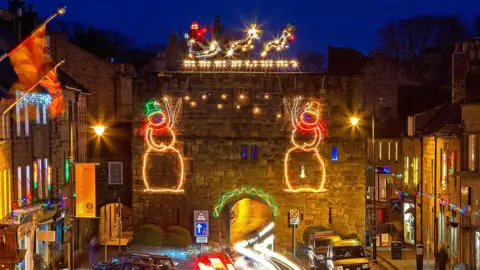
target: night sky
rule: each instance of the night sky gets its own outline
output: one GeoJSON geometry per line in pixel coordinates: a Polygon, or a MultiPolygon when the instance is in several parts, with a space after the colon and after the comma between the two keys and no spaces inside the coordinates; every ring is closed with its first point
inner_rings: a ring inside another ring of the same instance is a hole
{"type": "Polygon", "coordinates": [[[276,1],[268,0],[247,1],[223,0],[197,1],[185,0],[181,1],[167,0],[27,0],[42,17],[50,14],[60,5],[68,5],[65,20],[84,23],[91,26],[120,32],[132,38],[137,44],[166,43],[170,29],[174,29],[183,34],[188,31],[192,21],[196,20],[201,25],[212,24],[215,15],[221,15],[223,24],[227,28],[242,30],[243,26],[255,21],[261,25],[264,31],[261,39],[265,40],[281,30],[289,22],[297,27],[296,40],[292,47],[293,51],[310,50],[316,49],[325,52],[328,45],[347,47],[352,47],[367,53],[374,43],[377,29],[390,19],[399,19],[420,14],[458,14],[465,20],[470,20],[475,13],[480,14],[480,0],[335,0],[298,0],[292,1],[280,0],[276,1]]]}

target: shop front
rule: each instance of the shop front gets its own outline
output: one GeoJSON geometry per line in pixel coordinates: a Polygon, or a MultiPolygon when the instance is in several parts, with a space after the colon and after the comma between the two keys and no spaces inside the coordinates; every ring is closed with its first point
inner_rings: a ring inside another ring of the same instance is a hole
{"type": "Polygon", "coordinates": [[[412,202],[406,202],[406,200],[403,204],[403,216],[404,238],[404,242],[411,245],[415,245],[415,204],[412,202]]]}

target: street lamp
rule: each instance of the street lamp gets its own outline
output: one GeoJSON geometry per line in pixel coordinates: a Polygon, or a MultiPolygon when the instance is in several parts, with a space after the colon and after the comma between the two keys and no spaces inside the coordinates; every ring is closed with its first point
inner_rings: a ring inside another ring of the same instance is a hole
{"type": "Polygon", "coordinates": [[[355,117],[350,117],[350,124],[355,127],[357,126],[360,120],[359,118],[355,117]]]}
{"type": "Polygon", "coordinates": [[[99,126],[94,126],[93,128],[95,132],[98,136],[102,136],[104,132],[106,127],[102,125],[97,125],[99,126]]]}
{"type": "MultiPolygon", "coordinates": [[[[371,239],[373,243],[373,248],[372,261],[376,262],[376,193],[375,195],[376,189],[376,180],[377,182],[376,175],[375,144],[375,102],[373,102],[373,110],[371,122],[372,128],[372,143],[373,149],[372,153],[373,157],[372,162],[373,162],[374,178],[373,194],[372,198],[373,206],[372,220],[373,224],[371,224],[373,233],[371,239]]],[[[353,116],[348,119],[352,127],[358,127],[360,120],[357,116],[353,116]]],[[[366,185],[365,190],[367,195],[368,189],[368,182],[366,178],[366,185]]],[[[368,166],[368,157],[366,157],[366,166],[368,166]]],[[[368,138],[366,142],[366,146],[368,149],[368,138]]],[[[365,216],[367,215],[365,212],[365,216]]]]}

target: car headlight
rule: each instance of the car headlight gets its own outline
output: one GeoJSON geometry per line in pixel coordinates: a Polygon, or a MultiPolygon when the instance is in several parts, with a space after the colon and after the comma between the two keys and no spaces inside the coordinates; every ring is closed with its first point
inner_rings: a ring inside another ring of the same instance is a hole
{"type": "Polygon", "coordinates": [[[336,266],[335,265],[334,270],[343,270],[343,266],[336,266]]]}
{"type": "Polygon", "coordinates": [[[362,269],[367,269],[371,266],[369,264],[362,264],[362,269]]]}

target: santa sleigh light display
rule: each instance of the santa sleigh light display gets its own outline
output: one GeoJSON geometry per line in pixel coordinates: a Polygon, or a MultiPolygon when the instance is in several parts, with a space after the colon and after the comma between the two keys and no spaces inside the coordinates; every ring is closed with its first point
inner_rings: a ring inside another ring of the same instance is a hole
{"type": "Polygon", "coordinates": [[[185,36],[188,46],[188,56],[184,63],[185,69],[239,69],[243,68],[250,69],[298,69],[298,62],[294,60],[277,59],[279,58],[271,59],[267,58],[275,52],[282,52],[290,47],[289,42],[294,40],[294,36],[295,26],[288,24],[280,36],[264,43],[263,48],[260,54],[261,58],[259,60],[255,59],[235,59],[235,57],[247,52],[252,52],[255,48],[255,42],[259,40],[262,32],[256,24],[252,24],[245,30],[245,34],[243,38],[222,44],[218,41],[213,39],[207,41],[206,36],[209,31],[208,27],[200,27],[197,22],[192,22],[190,31],[185,36]]]}

